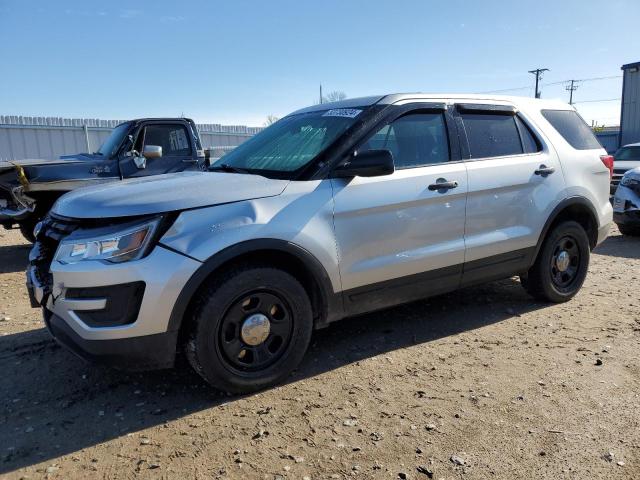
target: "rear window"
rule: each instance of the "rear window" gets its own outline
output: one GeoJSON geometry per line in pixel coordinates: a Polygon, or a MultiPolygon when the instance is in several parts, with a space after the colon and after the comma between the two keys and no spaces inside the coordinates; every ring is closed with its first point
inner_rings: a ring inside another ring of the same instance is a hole
{"type": "Polygon", "coordinates": [[[632,147],[624,147],[618,150],[615,154],[615,160],[640,160],[640,146],[634,146],[632,147]]]}
{"type": "Polygon", "coordinates": [[[542,110],[542,114],[545,118],[566,141],[574,148],[580,150],[600,149],[602,147],[591,130],[581,117],[574,110],[542,110]]]}

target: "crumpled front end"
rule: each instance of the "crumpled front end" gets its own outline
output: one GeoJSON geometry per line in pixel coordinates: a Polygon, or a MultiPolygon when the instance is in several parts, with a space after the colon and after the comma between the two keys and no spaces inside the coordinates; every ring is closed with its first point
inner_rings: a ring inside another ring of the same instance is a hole
{"type": "Polygon", "coordinates": [[[614,221],[619,225],[640,226],[640,168],[635,169],[627,172],[621,180],[616,191],[613,201],[614,221]]]}
{"type": "Polygon", "coordinates": [[[60,217],[50,214],[37,227],[36,240],[29,256],[29,265],[26,272],[28,289],[32,307],[42,308],[45,324],[57,341],[83,358],[131,370],[143,370],[169,367],[173,365],[177,346],[178,330],[170,327],[170,316],[179,295],[186,283],[202,264],[193,259],[158,245],[146,256],[141,259],[118,263],[111,263],[98,260],[82,261],[70,265],[56,260],[56,252],[63,241],[74,234],[102,228],[121,219],[82,220],[60,217]]]}
{"type": "Polygon", "coordinates": [[[25,194],[25,188],[28,188],[29,182],[24,170],[21,165],[14,163],[0,164],[0,224],[9,227],[13,224],[18,222],[29,216],[35,209],[36,204],[34,199],[25,194]]]}

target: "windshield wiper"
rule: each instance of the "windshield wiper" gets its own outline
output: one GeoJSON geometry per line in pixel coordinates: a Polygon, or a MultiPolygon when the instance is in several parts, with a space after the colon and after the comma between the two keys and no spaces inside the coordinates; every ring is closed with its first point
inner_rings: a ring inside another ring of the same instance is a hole
{"type": "Polygon", "coordinates": [[[250,169],[235,167],[225,163],[216,164],[209,167],[209,171],[222,171],[232,173],[251,173],[250,169]]]}

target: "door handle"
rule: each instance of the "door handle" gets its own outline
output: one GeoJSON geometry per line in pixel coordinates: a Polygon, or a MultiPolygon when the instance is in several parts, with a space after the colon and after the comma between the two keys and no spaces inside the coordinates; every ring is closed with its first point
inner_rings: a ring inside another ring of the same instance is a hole
{"type": "Polygon", "coordinates": [[[545,177],[555,172],[555,168],[553,167],[547,167],[546,165],[542,164],[539,168],[534,171],[534,175],[539,175],[545,177]]]}
{"type": "Polygon", "coordinates": [[[443,193],[448,190],[453,189],[458,187],[458,181],[448,181],[443,178],[438,178],[435,183],[429,185],[427,190],[433,191],[437,191],[443,193]]]}

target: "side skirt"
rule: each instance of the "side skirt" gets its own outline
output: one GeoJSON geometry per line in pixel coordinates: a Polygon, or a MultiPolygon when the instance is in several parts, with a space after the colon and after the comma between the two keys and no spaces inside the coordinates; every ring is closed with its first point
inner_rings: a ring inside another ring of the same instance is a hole
{"type": "Polygon", "coordinates": [[[536,247],[532,247],[452,266],[394,279],[344,291],[343,298],[346,316],[351,316],[370,312],[453,291],[463,287],[511,277],[526,272],[534,262],[536,247]]]}

